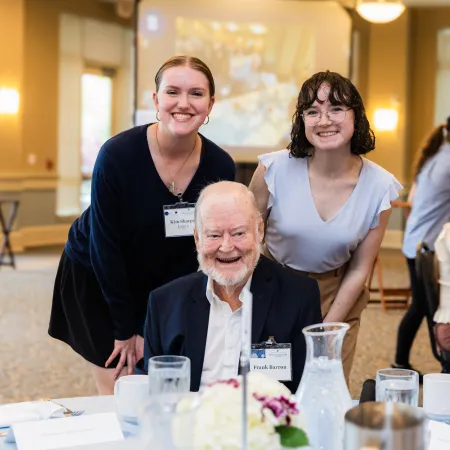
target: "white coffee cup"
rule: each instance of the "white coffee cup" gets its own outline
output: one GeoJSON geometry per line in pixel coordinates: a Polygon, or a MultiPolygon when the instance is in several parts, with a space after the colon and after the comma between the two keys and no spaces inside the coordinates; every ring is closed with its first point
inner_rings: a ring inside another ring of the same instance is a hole
{"type": "Polygon", "coordinates": [[[423,406],[424,410],[430,419],[440,421],[446,421],[450,420],[450,374],[438,373],[434,373],[432,374],[425,374],[423,381],[423,406]]]}
{"type": "Polygon", "coordinates": [[[138,415],[141,406],[149,396],[149,384],[147,375],[127,375],[119,378],[114,385],[114,394],[117,412],[118,416],[124,420],[133,422],[137,420],[138,415]]]}

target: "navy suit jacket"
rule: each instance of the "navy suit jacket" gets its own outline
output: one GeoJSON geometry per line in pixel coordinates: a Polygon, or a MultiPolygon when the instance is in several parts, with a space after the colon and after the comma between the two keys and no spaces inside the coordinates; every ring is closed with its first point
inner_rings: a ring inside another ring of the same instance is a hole
{"type": "MultiPolygon", "coordinates": [[[[322,322],[319,290],[317,281],[292,271],[266,258],[262,255],[253,274],[250,289],[253,295],[252,322],[252,343],[261,343],[273,335],[277,343],[292,343],[292,381],[283,383],[295,394],[304,369],[306,353],[306,345],[302,330],[306,326],[322,322]]],[[[191,361],[191,391],[198,391],[200,387],[209,319],[210,305],[206,295],[207,276],[202,272],[197,272],[173,281],[152,291],[149,297],[147,317],[144,335],[145,342],[144,359],[138,363],[137,371],[143,368],[146,373],[150,357],[162,355],[180,355],[189,357],[191,361]]]]}

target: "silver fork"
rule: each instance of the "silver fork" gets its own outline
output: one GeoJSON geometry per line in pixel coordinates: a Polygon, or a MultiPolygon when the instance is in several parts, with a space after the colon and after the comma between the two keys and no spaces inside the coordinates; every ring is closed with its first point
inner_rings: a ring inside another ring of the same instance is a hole
{"type": "Polygon", "coordinates": [[[74,410],[76,411],[72,411],[69,413],[64,413],[65,415],[65,417],[73,417],[82,415],[85,411],[86,410],[74,410]]]}
{"type": "Polygon", "coordinates": [[[74,411],[70,409],[65,406],[60,404],[49,398],[45,398],[44,401],[49,401],[65,409],[65,410],[63,413],[65,417],[71,417],[78,416],[82,415],[85,411],[86,410],[74,410],[74,411]]]}

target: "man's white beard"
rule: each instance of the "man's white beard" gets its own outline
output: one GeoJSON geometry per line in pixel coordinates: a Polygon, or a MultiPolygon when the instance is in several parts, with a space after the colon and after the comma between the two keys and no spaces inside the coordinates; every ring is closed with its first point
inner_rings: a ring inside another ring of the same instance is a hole
{"type": "Polygon", "coordinates": [[[248,265],[245,264],[239,272],[232,275],[224,276],[226,275],[221,274],[219,270],[217,270],[213,262],[205,264],[203,256],[201,250],[198,252],[197,257],[199,264],[200,269],[208,276],[212,278],[212,280],[219,284],[219,285],[227,287],[239,285],[253,272],[258,262],[261,252],[259,244],[255,244],[255,257],[253,261],[248,265]]]}

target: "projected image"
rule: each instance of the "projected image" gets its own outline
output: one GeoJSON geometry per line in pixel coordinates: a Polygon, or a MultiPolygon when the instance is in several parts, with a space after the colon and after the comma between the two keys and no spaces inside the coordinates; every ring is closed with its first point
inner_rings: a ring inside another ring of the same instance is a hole
{"type": "Polygon", "coordinates": [[[283,149],[289,142],[293,115],[299,90],[304,81],[319,70],[333,70],[348,76],[350,50],[351,20],[347,12],[336,2],[266,0],[256,9],[255,2],[236,0],[221,2],[206,0],[140,0],[138,11],[137,94],[136,123],[141,124],[157,121],[152,97],[155,89],[153,77],[164,60],[173,55],[185,54],[198,57],[210,67],[216,83],[216,100],[208,125],[200,127],[200,132],[231,153],[234,157],[253,161],[260,152],[283,149]]]}
{"type": "Polygon", "coordinates": [[[314,64],[314,39],[310,29],[296,27],[288,28],[278,25],[193,20],[189,18],[177,17],[176,22],[176,53],[196,55],[210,66],[217,84],[216,102],[212,112],[210,124],[202,129],[203,133],[220,145],[241,146],[283,146],[288,139],[296,99],[302,80],[308,77],[314,64]]]}

